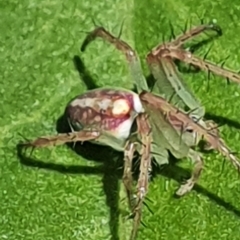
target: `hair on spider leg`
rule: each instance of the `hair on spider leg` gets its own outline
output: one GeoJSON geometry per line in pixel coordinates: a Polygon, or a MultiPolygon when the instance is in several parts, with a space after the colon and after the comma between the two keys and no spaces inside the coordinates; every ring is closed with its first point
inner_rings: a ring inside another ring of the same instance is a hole
{"type": "Polygon", "coordinates": [[[140,163],[140,157],[136,157],[138,158],[133,162],[133,172],[137,172],[136,171],[140,163]]]}
{"type": "MultiPolygon", "coordinates": [[[[199,20],[200,20],[200,24],[203,25],[204,23],[204,19],[201,15],[201,18],[200,15],[197,13],[195,13],[199,20]]],[[[205,15],[205,13],[201,14],[204,15],[205,15]]]]}
{"type": "Polygon", "coordinates": [[[168,119],[168,112],[164,112],[162,113],[165,121],[166,120],[168,119]]]}
{"type": "Polygon", "coordinates": [[[84,34],[88,35],[92,32],[91,31],[79,30],[80,33],[84,33],[84,34]]]}
{"type": "Polygon", "coordinates": [[[37,146],[32,145],[29,141],[28,143],[21,143],[17,144],[17,149],[18,155],[22,155],[21,156],[25,155],[28,149],[31,149],[29,156],[31,157],[32,156],[34,151],[36,147],[37,146]]]}
{"type": "Polygon", "coordinates": [[[140,155],[135,151],[133,155],[133,159],[137,157],[138,156],[140,155]]]}
{"type": "MultiPolygon", "coordinates": [[[[209,37],[208,39],[203,39],[205,40],[197,41],[196,43],[190,44],[192,45],[187,48],[184,50],[188,51],[193,54],[194,53],[199,49],[203,47],[205,45],[213,41],[217,36],[216,36],[211,37],[213,36],[209,37]]],[[[200,67],[194,66],[195,68],[199,68],[200,67]]],[[[191,65],[190,63],[189,65],[191,65]]]]}
{"type": "Polygon", "coordinates": [[[180,29],[183,34],[185,34],[188,28],[188,25],[192,25],[188,23],[191,22],[188,18],[187,18],[185,22],[184,27],[183,27],[179,25],[177,25],[180,29]]]}
{"type": "Polygon", "coordinates": [[[154,201],[153,201],[148,197],[146,195],[145,200],[151,202],[149,203],[154,203],[154,201]]]}
{"type": "MultiPolygon", "coordinates": [[[[210,87],[210,80],[211,72],[208,68],[207,74],[207,93],[209,91],[210,87]]],[[[206,53],[205,53],[203,57],[203,61],[205,61],[207,57],[213,46],[213,43],[208,49],[206,53]]],[[[213,74],[212,73],[213,78],[215,78],[213,74]]],[[[206,64],[207,69],[208,67],[206,64]]]]}
{"type": "Polygon", "coordinates": [[[141,219],[140,224],[146,228],[149,226],[143,222],[143,219],[142,221],[141,219]]]}
{"type": "Polygon", "coordinates": [[[122,197],[120,200],[120,203],[122,203],[127,200],[127,196],[124,196],[126,197],[122,197]]]}
{"type": "MultiPolygon", "coordinates": [[[[230,56],[229,54],[223,61],[220,66],[222,68],[224,68],[224,66],[226,62],[230,56]]],[[[228,77],[225,79],[227,80],[227,84],[230,85],[231,83],[228,77]]],[[[218,65],[220,63],[219,61],[218,65]]]]}
{"type": "Polygon", "coordinates": [[[219,124],[214,124],[216,125],[211,127],[207,130],[209,131],[216,130],[214,129],[219,129],[223,126],[227,124],[226,123],[223,123],[219,124]]]}
{"type": "Polygon", "coordinates": [[[195,134],[194,137],[194,144],[197,145],[198,143],[198,134],[195,134]]]}
{"type": "Polygon", "coordinates": [[[196,123],[197,123],[201,120],[203,116],[199,116],[198,118],[195,116],[194,115],[190,116],[191,114],[192,113],[197,110],[199,109],[199,107],[195,107],[197,108],[194,108],[186,112],[187,115],[196,123]]]}
{"type": "Polygon", "coordinates": [[[171,42],[171,40],[176,38],[176,35],[175,34],[173,25],[169,19],[169,25],[171,33],[170,40],[171,42]]]}
{"type": "Polygon", "coordinates": [[[118,168],[117,166],[117,170],[122,170],[123,168],[123,166],[119,166],[118,168]]]}
{"type": "Polygon", "coordinates": [[[213,44],[211,44],[211,45],[208,49],[206,53],[205,53],[203,57],[203,61],[205,61],[207,57],[213,46],[213,44]]]}
{"type": "Polygon", "coordinates": [[[237,165],[238,178],[240,178],[240,167],[238,166],[237,165]]]}
{"type": "MultiPolygon", "coordinates": [[[[238,174],[238,178],[240,178],[240,166],[239,165],[235,165],[235,166],[237,169],[238,174]]],[[[235,153],[231,152],[230,155],[237,155],[237,153],[235,153]]]]}
{"type": "Polygon", "coordinates": [[[30,139],[27,138],[22,134],[18,132],[17,134],[25,140],[25,142],[30,142],[30,139]]]}
{"type": "MultiPolygon", "coordinates": [[[[77,141],[73,141],[72,148],[73,149],[75,149],[77,141]]],[[[83,142],[79,142],[82,144],[83,144],[83,142]]]]}
{"type": "Polygon", "coordinates": [[[34,146],[32,148],[31,146],[30,156],[29,154],[30,158],[33,154],[34,149],[35,151],[35,146],[34,146]]]}
{"type": "Polygon", "coordinates": [[[146,143],[145,145],[138,137],[136,141],[136,142],[144,146],[145,147],[146,147],[146,143]]]}
{"type": "Polygon", "coordinates": [[[152,132],[152,127],[150,127],[149,132],[148,130],[147,137],[148,135],[149,137],[152,132]]]}
{"type": "Polygon", "coordinates": [[[120,28],[120,30],[118,36],[115,38],[120,39],[122,34],[124,23],[126,19],[126,16],[122,21],[120,28]]]}
{"type": "MultiPolygon", "coordinates": [[[[161,167],[160,166],[154,158],[153,156],[152,162],[153,166],[157,168],[161,167]]],[[[159,156],[161,155],[157,152],[155,152],[151,151],[150,154],[155,155],[159,155],[159,156]]],[[[153,171],[151,172],[153,173],[153,171]]],[[[153,142],[153,144],[154,144],[154,143],[153,142]]],[[[154,174],[152,174],[152,175],[153,175],[154,174]]]]}
{"type": "Polygon", "coordinates": [[[223,172],[226,161],[226,158],[224,158],[222,162],[221,169],[219,173],[219,177],[223,172]]]}
{"type": "Polygon", "coordinates": [[[208,70],[207,75],[207,87],[206,91],[208,92],[210,89],[210,77],[211,73],[210,70],[208,70]]]}
{"type": "Polygon", "coordinates": [[[184,31],[186,32],[188,28],[191,28],[192,22],[191,18],[190,18],[186,20],[184,27],[184,31]]]}
{"type": "Polygon", "coordinates": [[[166,35],[162,34],[162,46],[165,47],[166,45],[165,36],[166,35]]]}
{"type": "Polygon", "coordinates": [[[144,41],[147,51],[150,52],[152,51],[152,47],[149,46],[149,42],[147,37],[146,36],[145,34],[143,38],[145,41],[144,41]]]}
{"type": "Polygon", "coordinates": [[[97,24],[93,16],[90,17],[93,24],[95,28],[99,28],[100,27],[104,25],[99,21],[97,21],[101,24],[99,25],[97,24]]]}
{"type": "Polygon", "coordinates": [[[168,100],[167,98],[167,102],[171,104],[172,99],[173,101],[174,95],[175,97],[177,93],[176,92],[176,91],[174,91],[169,98],[168,100]]]}
{"type": "Polygon", "coordinates": [[[31,141],[22,135],[23,134],[17,133],[26,141],[24,142],[20,142],[17,144],[17,148],[18,154],[23,155],[21,154],[26,154],[27,151],[30,147],[31,149],[30,156],[32,156],[33,152],[36,147],[35,145],[31,143],[31,141]]]}
{"type": "Polygon", "coordinates": [[[219,61],[218,63],[216,63],[217,65],[221,63],[220,67],[221,66],[221,68],[224,68],[224,66],[226,62],[229,59],[230,55],[229,55],[223,59],[219,61]],[[222,62],[222,63],[221,62],[222,62]]]}
{"type": "MultiPolygon", "coordinates": [[[[69,119],[67,119],[69,127],[70,127],[71,132],[75,132],[75,131],[69,119]]],[[[75,149],[77,141],[73,141],[72,150],[73,149],[75,149]]],[[[74,139],[74,135],[72,138],[72,141],[74,139]]],[[[69,131],[67,134],[68,135],[70,135],[69,131]]]]}
{"type": "Polygon", "coordinates": [[[135,216],[135,212],[133,212],[129,214],[126,218],[126,219],[130,220],[128,219],[133,219],[135,216]]]}
{"type": "Polygon", "coordinates": [[[95,27],[99,27],[99,25],[97,25],[95,19],[94,20],[93,16],[90,17],[92,22],[94,26],[95,27]]]}

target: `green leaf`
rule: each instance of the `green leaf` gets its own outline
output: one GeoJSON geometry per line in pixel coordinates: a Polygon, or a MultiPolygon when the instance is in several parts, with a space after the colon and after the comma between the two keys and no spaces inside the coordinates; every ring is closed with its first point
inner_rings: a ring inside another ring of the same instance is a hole
{"type": "MultiPolygon", "coordinates": [[[[129,223],[122,220],[127,208],[122,198],[124,196],[119,167],[117,159],[122,159],[118,155],[111,153],[108,149],[87,144],[79,147],[81,156],[66,146],[34,151],[32,158],[39,160],[25,159],[25,164],[21,163],[17,155],[16,144],[23,140],[20,134],[29,139],[56,133],[56,123],[70,100],[77,95],[84,92],[87,88],[74,66],[73,59],[76,55],[82,60],[86,68],[85,81],[93,80],[96,85],[101,86],[109,85],[132,88],[133,84],[124,57],[113,47],[100,40],[95,42],[82,54],[79,49],[87,31],[94,29],[91,17],[98,25],[102,25],[117,36],[120,31],[122,22],[125,19],[121,38],[138,51],[146,77],[149,73],[144,57],[150,49],[170,35],[169,20],[173,24],[176,34],[181,32],[181,28],[190,17],[193,25],[200,24],[197,14],[204,18],[205,22],[216,18],[223,29],[223,37],[213,42],[213,47],[208,57],[211,61],[218,62],[231,54],[226,66],[237,70],[240,61],[239,38],[238,34],[240,27],[240,11],[237,0],[231,1],[164,0],[140,1],[119,0],[111,1],[82,1],[14,0],[4,1],[0,1],[0,70],[1,74],[0,89],[0,104],[1,108],[0,121],[0,180],[1,184],[0,195],[0,212],[1,218],[0,239],[22,239],[26,240],[59,239],[125,239],[129,232],[129,223]]],[[[205,154],[206,166],[200,181],[201,186],[181,200],[172,199],[172,195],[177,188],[176,181],[171,181],[166,192],[165,187],[165,178],[158,174],[150,186],[148,197],[154,202],[148,205],[154,213],[153,215],[144,208],[143,219],[148,228],[140,227],[139,239],[238,239],[239,231],[239,219],[235,217],[240,215],[239,186],[231,184],[237,179],[236,171],[227,163],[220,176],[223,158],[205,154]]],[[[183,77],[205,106],[209,114],[223,117],[229,125],[222,128],[223,135],[231,147],[239,152],[239,143],[234,140],[237,129],[230,125],[239,126],[240,113],[239,108],[239,87],[235,84],[227,86],[224,80],[218,77],[211,79],[209,92],[206,73],[190,74],[185,73],[183,77]]],[[[208,50],[209,44],[196,53],[201,56],[208,50]]],[[[182,173],[178,168],[174,168],[173,178],[182,173]]]]}

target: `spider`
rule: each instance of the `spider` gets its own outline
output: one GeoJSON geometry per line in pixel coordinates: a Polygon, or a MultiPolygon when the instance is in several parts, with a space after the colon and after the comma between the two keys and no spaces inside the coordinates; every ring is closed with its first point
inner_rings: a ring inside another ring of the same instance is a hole
{"type": "Polygon", "coordinates": [[[102,27],[97,27],[87,35],[80,50],[84,51],[89,43],[99,37],[112,44],[125,55],[133,79],[136,86],[137,92],[117,87],[104,87],[88,91],[74,98],[67,106],[65,112],[72,132],[57,135],[40,137],[35,140],[18,144],[25,148],[54,146],[69,142],[90,141],[97,144],[109,146],[118,151],[124,151],[124,163],[123,180],[133,221],[133,226],[130,238],[135,240],[141,219],[143,201],[147,195],[153,157],[160,166],[168,162],[170,152],[176,159],[190,158],[194,165],[191,177],[179,187],[175,194],[182,196],[190,191],[199,178],[203,167],[202,154],[193,149],[200,141],[205,140],[205,150],[213,149],[218,151],[230,161],[239,171],[240,164],[238,159],[220,137],[215,123],[210,120],[204,120],[205,109],[185,84],[173,60],[179,60],[204,70],[210,71],[239,83],[240,76],[234,72],[223,68],[194,56],[190,51],[184,49],[184,44],[191,39],[205,31],[214,31],[219,35],[223,34],[221,28],[215,23],[201,25],[193,28],[169,42],[159,45],[151,50],[147,55],[146,60],[155,81],[151,92],[142,71],[140,61],[135,51],[124,41],[114,36],[102,27]],[[140,163],[138,180],[136,188],[133,187],[132,166],[135,151],[139,153],[140,163]]]}

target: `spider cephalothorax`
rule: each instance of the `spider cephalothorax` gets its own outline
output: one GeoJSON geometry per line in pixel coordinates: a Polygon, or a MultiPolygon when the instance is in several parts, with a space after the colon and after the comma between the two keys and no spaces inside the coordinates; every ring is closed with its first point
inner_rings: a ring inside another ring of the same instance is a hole
{"type": "Polygon", "coordinates": [[[190,191],[198,179],[203,168],[202,154],[193,149],[202,139],[207,143],[206,149],[215,149],[224,156],[239,170],[240,164],[238,160],[220,137],[214,121],[204,121],[204,108],[184,83],[172,60],[177,59],[189,64],[225,77],[234,81],[240,83],[240,76],[237,74],[196,57],[190,52],[182,48],[185,42],[207,30],[211,30],[221,34],[220,26],[211,23],[194,28],[168,43],[161,44],[148,53],[147,62],[151,72],[156,81],[151,93],[142,72],[140,62],[136,53],[127,43],[115,37],[101,27],[94,29],[84,40],[81,50],[85,50],[86,46],[97,37],[102,38],[111,43],[118,49],[124,53],[129,64],[131,73],[137,88],[137,93],[124,89],[112,87],[95,89],[82,94],[73,99],[66,108],[66,115],[72,131],[68,133],[54,136],[41,137],[35,140],[19,144],[24,147],[43,147],[62,144],[67,142],[88,141],[110,146],[119,151],[124,151],[124,165],[123,182],[127,193],[130,209],[133,215],[133,229],[130,239],[135,239],[141,218],[141,212],[143,200],[147,193],[152,159],[154,158],[159,165],[168,163],[169,152],[178,159],[189,157],[194,164],[192,175],[187,181],[180,186],[176,193],[181,196],[190,191]],[[140,154],[140,171],[136,189],[133,188],[132,169],[133,156],[136,151],[140,154]],[[136,120],[137,130],[132,132],[132,127],[136,120]],[[171,104],[167,101],[171,98],[171,104]]]}

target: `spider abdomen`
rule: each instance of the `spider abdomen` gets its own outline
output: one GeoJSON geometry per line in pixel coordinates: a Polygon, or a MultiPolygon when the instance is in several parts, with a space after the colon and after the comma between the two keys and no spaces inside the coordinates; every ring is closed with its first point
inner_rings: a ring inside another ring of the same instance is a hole
{"type": "MultiPolygon", "coordinates": [[[[102,132],[103,137],[101,138],[105,140],[98,139],[99,143],[105,145],[107,140],[109,146],[109,138],[111,138],[111,141],[116,141],[120,140],[125,141],[129,137],[132,125],[136,117],[139,113],[144,112],[143,107],[140,100],[138,95],[131,91],[123,89],[116,89],[100,88],[98,89],[92,90],[80,95],[70,102],[66,109],[66,113],[70,124],[75,131],[79,131],[83,129],[94,129],[102,132]]],[[[114,149],[119,148],[114,145],[114,149]]]]}

